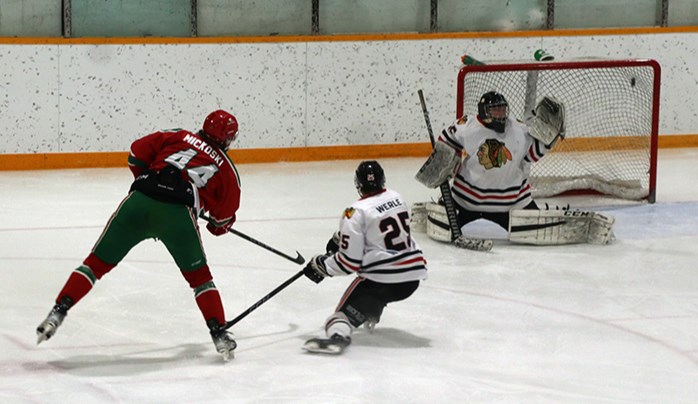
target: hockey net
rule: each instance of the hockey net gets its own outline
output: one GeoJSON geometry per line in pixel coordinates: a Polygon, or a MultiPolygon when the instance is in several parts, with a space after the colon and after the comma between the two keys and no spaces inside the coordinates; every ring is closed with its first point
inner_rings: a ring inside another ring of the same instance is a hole
{"type": "Polygon", "coordinates": [[[494,63],[462,66],[458,76],[456,117],[477,115],[477,104],[481,95],[489,91],[501,92],[508,101],[511,116],[523,121],[543,95],[550,95],[563,102],[566,108],[566,139],[558,142],[548,154],[532,166],[530,180],[535,198],[574,193],[592,193],[608,195],[622,199],[655,201],[656,189],[656,168],[659,104],[660,66],[655,60],[582,60],[576,61],[494,63]]]}

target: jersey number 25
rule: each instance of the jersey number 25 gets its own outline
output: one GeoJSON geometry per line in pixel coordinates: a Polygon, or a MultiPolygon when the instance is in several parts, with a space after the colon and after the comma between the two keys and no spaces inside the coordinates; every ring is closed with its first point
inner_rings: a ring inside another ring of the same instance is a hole
{"type": "Polygon", "coordinates": [[[384,241],[386,248],[397,251],[401,251],[407,249],[410,245],[411,239],[409,225],[409,214],[406,212],[401,212],[397,214],[397,218],[392,216],[384,218],[380,223],[379,226],[381,233],[385,234],[384,241]],[[398,241],[402,232],[407,233],[406,242],[398,241]]]}

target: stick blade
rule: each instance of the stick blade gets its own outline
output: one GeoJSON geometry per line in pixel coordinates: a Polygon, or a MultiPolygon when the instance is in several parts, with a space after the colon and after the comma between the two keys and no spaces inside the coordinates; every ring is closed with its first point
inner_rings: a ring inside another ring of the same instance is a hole
{"type": "Polygon", "coordinates": [[[466,238],[462,235],[454,240],[453,239],[453,243],[456,247],[475,251],[479,251],[488,252],[492,249],[493,245],[493,241],[489,239],[466,238]]]}

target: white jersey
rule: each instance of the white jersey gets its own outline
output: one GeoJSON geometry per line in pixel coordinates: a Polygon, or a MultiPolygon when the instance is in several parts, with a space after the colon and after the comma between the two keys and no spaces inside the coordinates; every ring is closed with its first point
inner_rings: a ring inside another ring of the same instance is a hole
{"type": "Polygon", "coordinates": [[[326,270],[331,276],[355,274],[363,278],[382,283],[398,283],[425,279],[427,275],[426,261],[419,246],[411,236],[409,231],[410,215],[407,205],[403,200],[400,194],[387,188],[378,194],[363,198],[355,202],[345,210],[340,221],[340,234],[339,251],[325,259],[326,270]]]}
{"type": "Polygon", "coordinates": [[[551,149],[531,136],[526,125],[511,118],[507,118],[504,134],[485,127],[477,118],[470,119],[463,117],[444,130],[438,140],[463,153],[464,160],[453,182],[452,192],[455,202],[468,210],[486,212],[504,212],[514,209],[522,208],[532,202],[531,187],[528,181],[531,164],[537,161],[551,149]]]}

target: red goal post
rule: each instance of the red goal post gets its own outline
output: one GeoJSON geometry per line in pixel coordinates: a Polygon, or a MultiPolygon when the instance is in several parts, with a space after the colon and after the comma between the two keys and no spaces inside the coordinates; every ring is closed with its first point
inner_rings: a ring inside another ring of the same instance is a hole
{"type": "Polygon", "coordinates": [[[656,197],[656,183],[660,82],[661,66],[653,59],[626,60],[599,60],[543,62],[501,62],[463,66],[458,73],[456,117],[477,115],[477,103],[482,94],[489,91],[501,92],[509,102],[510,116],[524,121],[544,94],[552,96],[563,102],[566,108],[566,138],[556,144],[552,151],[532,166],[530,180],[535,197],[546,197],[563,194],[602,194],[630,200],[647,200],[654,204],[656,197]]]}

